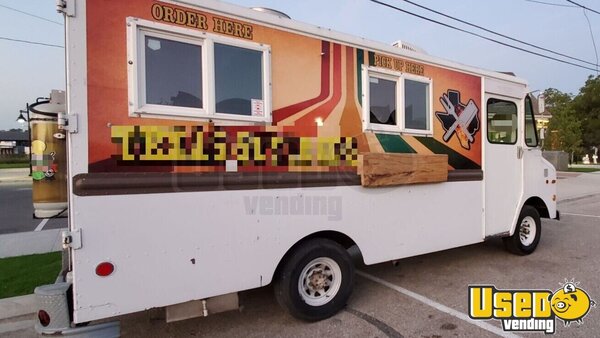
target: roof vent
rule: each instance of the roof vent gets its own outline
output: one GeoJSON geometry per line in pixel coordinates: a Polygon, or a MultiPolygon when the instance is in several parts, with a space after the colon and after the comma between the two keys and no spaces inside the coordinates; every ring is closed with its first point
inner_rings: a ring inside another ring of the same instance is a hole
{"type": "Polygon", "coordinates": [[[421,48],[417,46],[410,43],[408,43],[404,41],[399,40],[391,44],[395,47],[400,48],[411,51],[424,54],[427,54],[427,52],[421,48]]]}
{"type": "Polygon", "coordinates": [[[253,10],[261,12],[270,14],[283,18],[291,19],[291,17],[284,13],[280,11],[274,9],[262,7],[252,7],[253,10]]]}

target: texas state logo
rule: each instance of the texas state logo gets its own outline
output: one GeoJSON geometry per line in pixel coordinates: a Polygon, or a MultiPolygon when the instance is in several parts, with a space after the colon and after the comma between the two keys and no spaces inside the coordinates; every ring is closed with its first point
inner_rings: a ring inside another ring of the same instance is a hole
{"type": "Polygon", "coordinates": [[[466,103],[461,102],[461,95],[459,91],[453,90],[449,90],[439,99],[446,112],[435,112],[436,116],[441,123],[444,130],[443,140],[447,143],[455,134],[463,148],[469,150],[472,143],[474,143],[474,138],[480,127],[479,114],[479,109],[474,101],[471,99],[466,103]]]}
{"type": "Polygon", "coordinates": [[[469,317],[475,320],[488,320],[492,319],[501,321],[503,331],[543,332],[547,334],[554,334],[556,330],[556,319],[562,320],[566,328],[573,322],[582,325],[584,319],[592,308],[596,307],[596,302],[590,298],[589,294],[573,280],[569,281],[565,279],[565,283],[559,283],[562,287],[553,292],[549,290],[501,290],[492,285],[469,285],[469,317]]]}

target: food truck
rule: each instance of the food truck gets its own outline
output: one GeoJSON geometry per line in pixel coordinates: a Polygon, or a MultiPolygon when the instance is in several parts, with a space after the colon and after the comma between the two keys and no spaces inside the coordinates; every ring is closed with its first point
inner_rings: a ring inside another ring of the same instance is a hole
{"type": "MultiPolygon", "coordinates": [[[[37,330],[46,333],[70,333],[93,329],[81,324],[154,308],[165,309],[167,321],[214,313],[238,305],[237,292],[273,284],[277,301],[295,317],[313,322],[331,316],[344,307],[353,288],[354,268],[347,249],[356,248],[367,265],[478,243],[492,237],[502,237],[509,251],[522,255],[534,252],[541,235],[541,218],[557,218],[555,168],[541,156],[528,84],[517,76],[470,67],[435,57],[408,43],[381,43],[298,22],[278,12],[245,8],[213,0],[152,1],[59,0],[66,21],[67,107],[58,120],[67,137],[69,229],[63,235],[66,259],[63,274],[58,283],[35,290],[41,301],[37,330]]],[[[105,322],[99,329],[116,329],[105,322]]]]}

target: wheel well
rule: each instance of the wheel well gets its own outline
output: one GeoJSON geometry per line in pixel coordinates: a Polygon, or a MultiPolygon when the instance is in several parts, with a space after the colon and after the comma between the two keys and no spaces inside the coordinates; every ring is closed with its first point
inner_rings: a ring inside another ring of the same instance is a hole
{"type": "MultiPolygon", "coordinates": [[[[320,231],[311,234],[303,238],[298,241],[291,247],[287,251],[280,260],[273,274],[276,275],[281,267],[293,251],[307,241],[316,238],[323,238],[331,240],[339,244],[346,249],[356,245],[355,241],[348,236],[340,232],[334,231],[320,231]]],[[[358,250],[362,261],[362,253],[360,253],[360,248],[358,250]]]]}
{"type": "Polygon", "coordinates": [[[546,205],[542,199],[538,197],[530,197],[524,204],[524,205],[528,205],[534,207],[538,212],[542,218],[549,218],[549,213],[548,209],[546,205]]]}

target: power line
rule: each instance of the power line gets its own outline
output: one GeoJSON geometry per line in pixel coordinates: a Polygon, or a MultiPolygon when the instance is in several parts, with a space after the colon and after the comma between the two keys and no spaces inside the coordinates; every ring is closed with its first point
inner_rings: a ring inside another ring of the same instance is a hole
{"type": "Polygon", "coordinates": [[[600,12],[597,11],[584,6],[580,4],[570,0],[566,0],[566,1],[575,5],[584,9],[586,9],[597,14],[600,14],[600,12]]]}
{"type": "Polygon", "coordinates": [[[442,16],[479,29],[487,32],[510,40],[532,47],[567,58],[588,64],[593,66],[598,67],[598,61],[595,63],[590,62],[571,56],[558,52],[527,42],[506,35],[486,28],[472,23],[446,14],[432,9],[408,0],[401,0],[418,7],[437,14],[442,16]]]}
{"type": "Polygon", "coordinates": [[[449,28],[471,35],[508,47],[514,49],[555,61],[585,69],[593,71],[596,71],[596,69],[574,63],[532,51],[519,47],[497,40],[469,31],[432,19],[426,17],[415,13],[410,12],[389,4],[376,0],[370,0],[370,1],[389,8],[417,17],[424,20],[432,22],[445,27],[449,28]]]}
{"type": "Polygon", "coordinates": [[[11,38],[3,37],[0,36],[0,40],[5,40],[9,41],[18,42],[36,45],[48,46],[51,47],[64,48],[64,46],[39,42],[30,41],[26,40],[15,39],[11,38]]]}
{"type": "Polygon", "coordinates": [[[547,5],[557,6],[562,7],[569,7],[571,8],[578,7],[573,5],[559,4],[546,2],[542,1],[530,0],[526,0],[524,1],[530,2],[542,4],[547,5]]]}
{"type": "MultiPolygon", "coordinates": [[[[587,21],[591,36],[592,42],[594,49],[596,58],[596,62],[598,62],[598,51],[596,45],[594,36],[592,28],[591,23],[585,9],[583,9],[583,13],[587,21]]],[[[596,73],[598,76],[598,67],[596,67],[596,73]]]]}
{"type": "Polygon", "coordinates": [[[62,26],[63,24],[57,21],[55,21],[39,16],[13,8],[8,6],[2,5],[0,3],[0,7],[10,10],[29,16],[46,21],[52,23],[62,26]]]}

